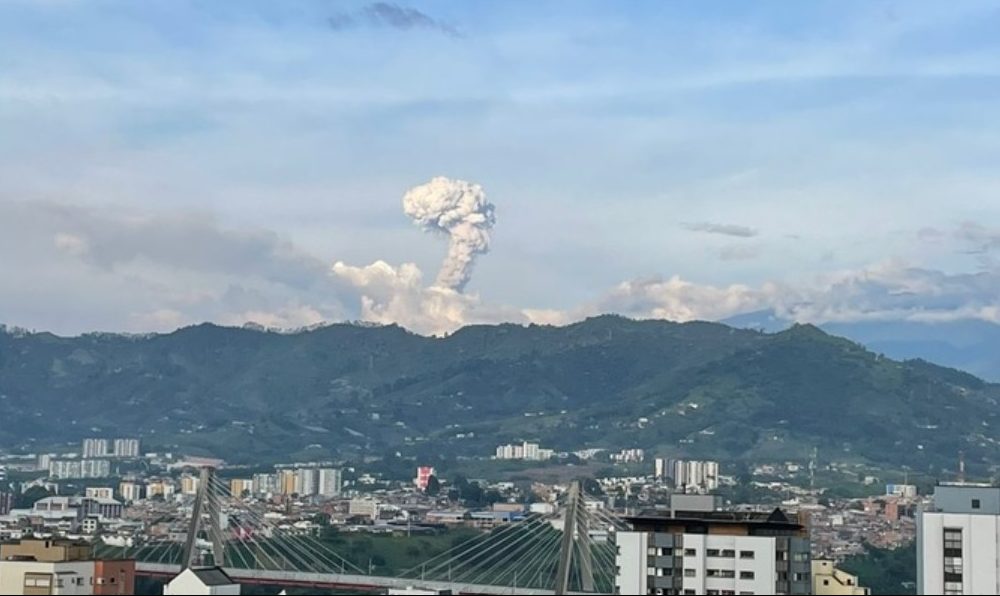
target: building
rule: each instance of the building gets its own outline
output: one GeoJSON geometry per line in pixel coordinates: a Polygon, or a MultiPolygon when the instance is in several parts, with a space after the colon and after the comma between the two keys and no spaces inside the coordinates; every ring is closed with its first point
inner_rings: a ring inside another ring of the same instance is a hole
{"type": "Polygon", "coordinates": [[[140,456],[141,448],[140,440],[135,438],[116,438],[113,443],[113,454],[115,457],[130,458],[136,458],[140,456]]]}
{"type": "Polygon", "coordinates": [[[55,479],[72,479],[105,478],[109,477],[111,473],[110,461],[105,459],[68,459],[56,460],[54,459],[49,461],[49,477],[55,479]]]}
{"type": "Polygon", "coordinates": [[[164,588],[163,595],[240,595],[240,585],[236,583],[219,567],[211,567],[209,568],[188,568],[172,579],[164,588]]]}
{"type": "Polygon", "coordinates": [[[278,475],[279,479],[280,492],[284,495],[291,495],[295,493],[296,489],[296,475],[294,470],[281,470],[278,475]]]}
{"type": "Polygon", "coordinates": [[[131,560],[104,560],[94,559],[89,545],[66,540],[25,539],[18,542],[0,544],[0,594],[135,594],[135,562],[131,560]]]}
{"type": "Polygon", "coordinates": [[[268,495],[280,492],[279,476],[275,474],[259,473],[254,475],[252,480],[253,486],[252,490],[254,494],[261,495],[268,495]]]}
{"type": "Polygon", "coordinates": [[[654,458],[654,478],[658,481],[666,480],[669,475],[667,464],[668,460],[665,458],[654,458]]]}
{"type": "Polygon", "coordinates": [[[630,518],[635,531],[619,532],[616,539],[618,544],[616,585],[620,594],[699,594],[710,595],[733,594],[809,594],[811,590],[810,543],[807,525],[777,509],[770,513],[727,512],[701,509],[693,511],[657,511],[630,518]]]}
{"type": "Polygon", "coordinates": [[[368,499],[352,499],[349,504],[349,509],[348,514],[353,517],[366,517],[373,520],[378,518],[381,509],[379,501],[368,499]]]}
{"type": "Polygon", "coordinates": [[[915,499],[917,496],[917,488],[915,485],[905,484],[887,484],[885,492],[886,496],[894,496],[906,499],[915,499]]]}
{"type": "Polygon", "coordinates": [[[253,479],[230,479],[230,493],[233,497],[240,498],[247,494],[253,494],[253,479]]]}
{"type": "Polygon", "coordinates": [[[514,444],[500,445],[496,448],[495,459],[508,460],[544,461],[550,459],[554,456],[553,450],[540,448],[539,443],[531,443],[526,441],[519,444],[514,444]]]}
{"type": "Polygon", "coordinates": [[[617,453],[609,455],[611,460],[618,463],[640,463],[644,461],[645,457],[644,449],[632,448],[630,449],[624,449],[617,453]]]}
{"type": "Polygon", "coordinates": [[[325,468],[318,471],[319,495],[323,497],[334,497],[340,495],[342,488],[342,478],[341,469],[325,468]]]}
{"type": "Polygon", "coordinates": [[[14,504],[14,497],[13,493],[9,492],[0,491],[0,516],[8,515],[13,508],[14,504]]]}
{"type": "Polygon", "coordinates": [[[417,468],[416,476],[414,482],[419,491],[426,491],[430,478],[435,475],[436,472],[434,468],[429,466],[421,466],[417,468]]]}
{"type": "Polygon", "coordinates": [[[293,493],[304,497],[316,495],[318,491],[318,470],[314,468],[300,468],[295,470],[294,487],[293,493]]]}
{"type": "Polygon", "coordinates": [[[110,455],[109,450],[109,443],[107,439],[97,438],[89,438],[83,440],[82,447],[82,458],[100,458],[110,455]]]}
{"type": "Polygon", "coordinates": [[[189,474],[185,474],[181,476],[181,493],[185,495],[195,495],[197,494],[200,482],[200,478],[189,474]]]}
{"type": "Polygon", "coordinates": [[[1000,488],[984,484],[954,483],[935,486],[932,505],[918,509],[917,520],[917,574],[918,594],[996,594],[1000,592],[1000,488]]]}
{"type": "Polygon", "coordinates": [[[859,586],[857,577],[835,567],[834,561],[829,559],[813,559],[811,565],[813,584],[812,594],[819,596],[867,596],[871,591],[867,588],[859,586]]]}
{"type": "Polygon", "coordinates": [[[718,462],[712,461],[686,460],[667,460],[667,467],[669,478],[673,480],[675,488],[682,491],[700,493],[710,492],[718,488],[719,468],[718,462]]]}
{"type": "Polygon", "coordinates": [[[114,499],[114,490],[110,487],[87,487],[85,490],[85,496],[89,498],[104,499],[114,499]]]}
{"type": "Polygon", "coordinates": [[[107,519],[117,519],[122,516],[123,504],[113,499],[72,496],[49,496],[38,500],[33,504],[30,515],[34,516],[45,517],[71,517],[81,520],[88,515],[95,515],[107,519]]]}
{"type": "Polygon", "coordinates": [[[147,482],[145,488],[146,498],[151,499],[158,496],[165,499],[171,497],[175,492],[175,487],[172,482],[164,480],[152,480],[147,482]]]}
{"type": "Polygon", "coordinates": [[[130,503],[141,500],[143,496],[143,486],[137,483],[130,481],[125,481],[120,483],[119,490],[121,497],[126,503],[130,503]]]}

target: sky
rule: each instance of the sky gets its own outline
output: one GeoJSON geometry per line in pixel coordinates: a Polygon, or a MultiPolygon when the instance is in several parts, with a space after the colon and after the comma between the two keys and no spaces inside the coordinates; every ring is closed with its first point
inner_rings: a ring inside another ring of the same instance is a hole
{"type": "Polygon", "coordinates": [[[221,0],[0,0],[0,323],[69,334],[93,331],[162,332],[205,321],[290,328],[343,320],[398,323],[420,333],[445,333],[465,324],[502,321],[562,324],[603,312],[676,320],[717,319],[765,309],[802,322],[873,320],[1000,320],[1000,26],[996,2],[839,1],[835,2],[412,2],[221,0]],[[467,282],[449,288],[438,283],[454,237],[404,212],[403,195],[439,175],[479,186],[493,210],[486,248],[470,257],[467,282]]]}

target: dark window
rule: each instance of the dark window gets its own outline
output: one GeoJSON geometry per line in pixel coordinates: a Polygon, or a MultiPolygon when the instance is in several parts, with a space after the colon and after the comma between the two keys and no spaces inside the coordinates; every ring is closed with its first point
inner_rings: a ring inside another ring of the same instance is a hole
{"type": "Polygon", "coordinates": [[[684,569],[684,576],[687,577],[695,577],[696,575],[696,570],[694,569],[684,569]]]}
{"type": "Polygon", "coordinates": [[[706,552],[706,556],[711,557],[716,557],[720,556],[720,552],[719,549],[707,549],[706,552]]]}
{"type": "Polygon", "coordinates": [[[824,579],[823,581],[823,585],[826,586],[830,585],[829,584],[829,580],[828,579],[824,579]]]}
{"type": "Polygon", "coordinates": [[[690,548],[688,548],[684,550],[684,556],[696,556],[696,549],[690,548]]]}
{"type": "Polygon", "coordinates": [[[755,579],[755,573],[752,571],[741,571],[740,574],[740,579],[746,579],[750,580],[755,579]]]}
{"type": "Polygon", "coordinates": [[[754,559],[755,557],[755,553],[756,552],[752,551],[741,550],[740,553],[740,558],[743,559],[754,559]]]}
{"type": "Polygon", "coordinates": [[[971,506],[972,504],[972,509],[980,509],[981,504],[980,499],[972,499],[971,506]]]}
{"type": "Polygon", "coordinates": [[[735,551],[730,549],[725,549],[721,551],[721,556],[725,558],[734,558],[735,556],[735,551]]]}

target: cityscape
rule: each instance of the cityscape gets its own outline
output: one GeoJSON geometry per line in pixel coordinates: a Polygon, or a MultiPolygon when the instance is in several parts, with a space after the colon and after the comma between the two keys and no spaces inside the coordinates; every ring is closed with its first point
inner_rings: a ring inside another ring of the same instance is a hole
{"type": "MultiPolygon", "coordinates": [[[[426,465],[414,465],[410,475],[401,477],[381,472],[378,462],[308,461],[266,465],[228,464],[222,460],[190,455],[146,451],[138,438],[94,438],[64,452],[7,454],[0,457],[0,542],[8,552],[0,562],[5,592],[14,593],[29,585],[8,578],[50,574],[65,586],[80,581],[93,590],[50,593],[160,593],[220,593],[182,573],[169,582],[151,570],[182,553],[198,503],[213,491],[265,519],[269,539],[283,532],[321,546],[371,577],[393,577],[424,558],[440,556],[459,538],[497,535],[544,518],[563,525],[570,506],[596,512],[586,525],[590,538],[613,546],[613,566],[602,587],[595,568],[590,591],[601,593],[645,593],[870,594],[866,578],[902,593],[961,592],[960,550],[977,549],[971,529],[1000,516],[1000,488],[957,478],[935,484],[896,482],[857,464],[810,460],[759,463],[748,467],[717,461],[648,457],[643,448],[600,449],[554,452],[529,441],[501,445],[476,459],[489,467],[516,460],[520,467],[480,479],[453,476],[426,465]],[[574,479],[569,461],[599,463],[609,474],[574,479]],[[397,546],[412,541],[422,546],[400,554],[397,546]],[[893,557],[893,566],[882,565],[878,557],[893,557]],[[578,489],[579,504],[567,500],[578,489]],[[114,581],[125,587],[100,589],[114,581]]],[[[228,503],[218,514],[224,542],[250,543],[265,529],[243,526],[242,514],[228,503]]],[[[229,565],[197,566],[216,559],[211,531],[194,541],[191,570],[220,569],[231,586],[240,585],[229,565]]],[[[428,581],[415,580],[390,593],[425,593],[428,581]]],[[[331,578],[317,594],[348,587],[331,578]]],[[[557,574],[556,562],[538,575],[557,574]]],[[[379,594],[367,583],[354,588],[379,594]]],[[[990,591],[994,585],[982,583],[974,589],[990,591]]]]}
{"type": "Polygon", "coordinates": [[[734,1],[452,0],[0,0],[0,595],[574,595],[735,596],[1000,595],[1000,38],[1000,4],[996,0],[734,1]]]}

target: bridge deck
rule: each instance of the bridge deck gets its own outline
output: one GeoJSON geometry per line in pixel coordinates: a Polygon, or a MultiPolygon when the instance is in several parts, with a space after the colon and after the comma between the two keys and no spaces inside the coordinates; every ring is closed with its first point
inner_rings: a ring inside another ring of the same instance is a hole
{"type": "MultiPolygon", "coordinates": [[[[313,573],[292,571],[254,570],[235,568],[225,568],[225,572],[233,579],[245,583],[266,584],[374,590],[382,588],[404,589],[408,587],[415,587],[436,590],[452,590],[456,593],[463,594],[503,595],[509,594],[540,595],[553,595],[555,590],[531,589],[518,587],[471,584],[457,584],[444,581],[429,581],[357,574],[325,573],[313,573]]],[[[182,568],[178,565],[137,562],[137,573],[141,575],[163,577],[172,577],[179,573],[182,568]]],[[[581,592],[571,592],[571,594],[585,594],[581,592]]]]}

